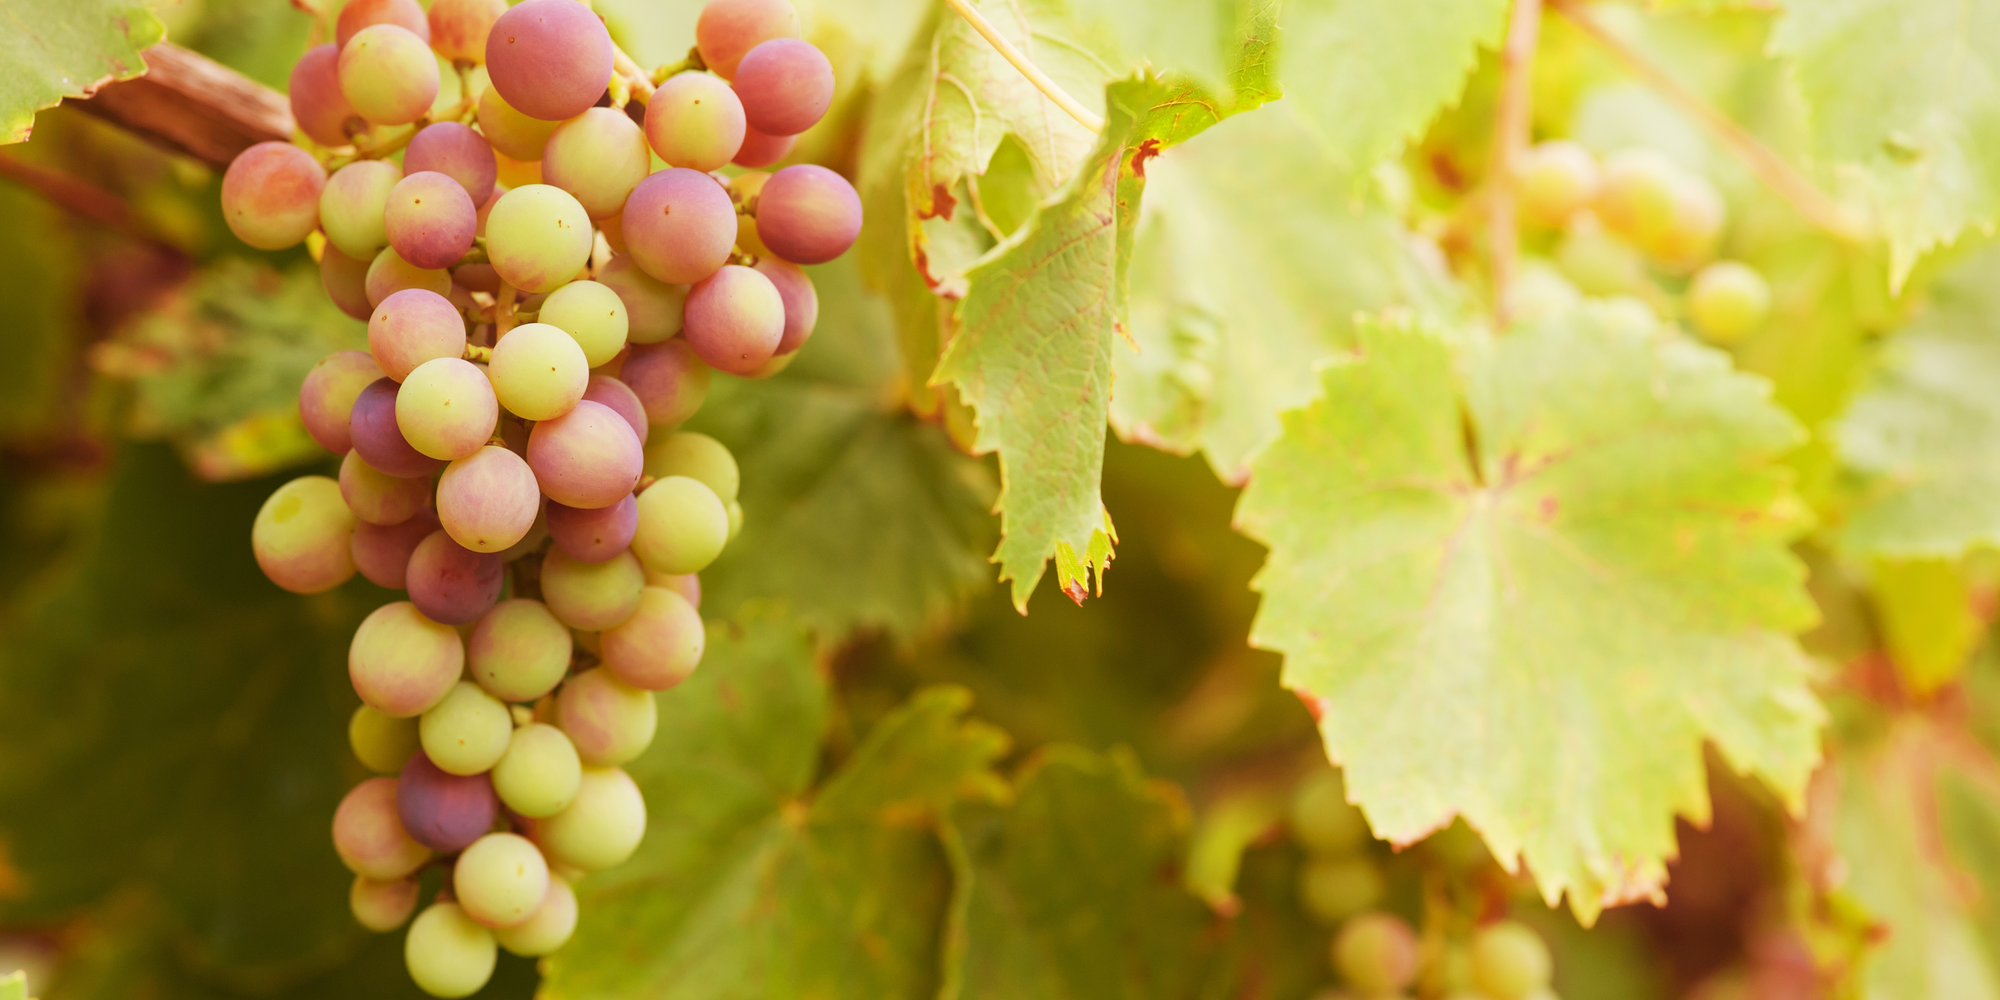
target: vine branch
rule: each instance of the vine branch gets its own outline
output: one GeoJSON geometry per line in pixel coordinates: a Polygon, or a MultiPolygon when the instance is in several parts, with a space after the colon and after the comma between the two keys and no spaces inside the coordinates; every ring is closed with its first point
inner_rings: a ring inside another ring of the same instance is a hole
{"type": "Polygon", "coordinates": [[[619,46],[614,43],[614,71],[616,75],[623,78],[631,91],[631,97],[643,105],[648,104],[656,88],[650,72],[642,68],[619,46]]]}
{"type": "Polygon", "coordinates": [[[1489,180],[1488,222],[1494,322],[1496,329],[1503,329],[1511,322],[1509,296],[1518,265],[1518,228],[1513,182],[1519,159],[1528,146],[1531,131],[1532,71],[1538,39],[1543,0],[1514,0],[1506,39],[1500,54],[1502,75],[1489,180]]]}
{"type": "Polygon", "coordinates": [[[169,43],[161,43],[143,51],[147,72],[136,79],[104,85],[86,102],[64,102],[126,129],[170,151],[194,157],[218,169],[226,168],[239,152],[260,141],[290,141],[295,125],[286,96],[201,55],[169,43]]]}
{"type": "Polygon", "coordinates": [[[1104,119],[1084,107],[1044,73],[1009,41],[966,0],[947,0],[948,4],[992,45],[995,49],[1042,93],[1084,127],[1095,133],[1101,133],[1105,125],[1104,119]]]}

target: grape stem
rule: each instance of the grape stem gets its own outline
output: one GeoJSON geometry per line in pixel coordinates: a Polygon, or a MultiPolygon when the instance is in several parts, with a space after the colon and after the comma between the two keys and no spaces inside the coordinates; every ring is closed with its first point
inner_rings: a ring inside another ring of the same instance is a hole
{"type": "MultiPolygon", "coordinates": [[[[492,357],[492,348],[468,343],[462,354],[463,360],[484,364],[490,364],[492,357]]],[[[493,443],[505,444],[504,440],[496,439],[493,443]]]]}
{"type": "Polygon", "coordinates": [[[649,74],[643,69],[620,47],[614,43],[614,70],[617,75],[623,78],[630,88],[632,98],[644,105],[648,104],[655,90],[655,86],[649,74]]]}
{"type": "Polygon", "coordinates": [[[697,47],[691,47],[686,57],[678,62],[663,64],[652,70],[649,79],[656,86],[663,84],[670,78],[683,72],[694,71],[703,71],[708,68],[697,47]]]}
{"type": "Polygon", "coordinates": [[[503,280],[495,308],[495,343],[515,326],[515,309],[517,294],[516,288],[503,280]]]}
{"type": "Polygon", "coordinates": [[[1504,330],[1510,322],[1510,292],[1518,263],[1518,228],[1513,179],[1519,157],[1527,147],[1531,130],[1532,72],[1538,40],[1542,0],[1514,0],[1507,35],[1500,55],[1502,80],[1495,120],[1492,159],[1488,176],[1488,231],[1494,326],[1504,330]]]}
{"type": "Polygon", "coordinates": [[[1818,189],[1815,184],[1740,125],[1675,80],[1670,74],[1590,16],[1576,0],[1548,0],[1550,6],[1624,65],[1627,70],[1710,131],[1723,146],[1739,157],[1760,180],[1791,205],[1805,220],[1844,242],[1858,243],[1868,238],[1868,227],[1854,213],[1818,189]]]}
{"type": "Polygon", "coordinates": [[[1083,106],[1044,73],[1009,41],[966,0],[947,0],[950,6],[996,49],[1000,54],[1049,99],[1084,127],[1095,133],[1101,133],[1105,127],[1104,119],[1083,106]]]}
{"type": "Polygon", "coordinates": [[[476,96],[471,91],[469,75],[471,63],[455,63],[454,68],[458,76],[462,96],[455,105],[439,114],[428,113],[412,124],[393,128],[378,144],[373,138],[376,133],[372,130],[354,136],[354,150],[350,153],[332,157],[322,165],[329,174],[360,159],[383,159],[405,148],[419,131],[431,124],[446,121],[463,121],[476,107],[476,96]]]}

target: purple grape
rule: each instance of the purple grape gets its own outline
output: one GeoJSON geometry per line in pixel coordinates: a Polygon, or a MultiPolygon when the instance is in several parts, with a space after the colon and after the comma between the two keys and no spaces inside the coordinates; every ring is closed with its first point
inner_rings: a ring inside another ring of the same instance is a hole
{"type": "Polygon", "coordinates": [[[797,136],[772,136],[746,126],[743,140],[732,162],[745,168],[759,169],[777,164],[790,154],[797,141],[797,136]]]}
{"type": "Polygon", "coordinates": [[[462,186],[475,206],[483,205],[491,198],[497,179],[497,161],[492,147],[486,139],[467,125],[452,120],[428,125],[413,137],[404,153],[403,170],[411,175],[423,172],[438,172],[453,178],[462,186]]]}
{"type": "Polygon", "coordinates": [[[369,465],[386,474],[400,478],[411,478],[427,475],[443,467],[445,461],[428,457],[419,452],[404,438],[396,420],[395,403],[400,387],[392,380],[384,377],[368,385],[356,398],[349,420],[352,447],[369,465]]]}
{"type": "Polygon", "coordinates": [[[623,417],[607,406],[586,400],[578,402],[572,409],[558,417],[536,423],[528,439],[527,460],[544,493],[555,502],[574,507],[595,508],[611,506],[630,494],[643,471],[643,449],[623,417]]]}
{"type": "Polygon", "coordinates": [[[677,338],[656,344],[633,347],[621,369],[620,378],[642,402],[649,423],[669,427],[677,425],[692,416],[705,401],[710,381],[710,369],[697,357],[685,339],[677,338]]]}
{"type": "Polygon", "coordinates": [[[439,768],[421,751],[406,763],[397,781],[396,806],[402,825],[412,838],[440,853],[459,852],[489,831],[499,816],[499,804],[487,772],[468,776],[451,775],[439,768]]]}
{"type": "Polygon", "coordinates": [[[605,91],[613,71],[613,43],[603,23],[589,7],[574,0],[524,0],[495,21],[486,43],[486,61],[492,85],[509,105],[527,115],[547,121],[566,121],[592,106],[605,91]]]}
{"type": "Polygon", "coordinates": [[[636,497],[628,494],[615,504],[600,508],[571,508],[551,501],[546,508],[547,525],[556,545],[566,555],[579,562],[600,563],[616,557],[628,548],[637,529],[638,509],[636,497]]]}
{"type": "Polygon", "coordinates": [[[633,259],[645,273],[662,282],[688,284],[709,276],[726,262],[736,237],[736,212],[728,194],[713,177],[689,168],[669,168],[650,175],[633,188],[621,215],[623,238],[633,259]]]}
{"type": "Polygon", "coordinates": [[[366,289],[366,277],[370,262],[351,258],[329,244],[323,250],[320,266],[323,286],[331,301],[344,313],[355,319],[367,320],[372,312],[366,289]]]}
{"type": "Polygon", "coordinates": [[[842,176],[821,166],[802,164],[781,169],[765,182],[756,200],[757,237],[778,257],[797,264],[816,264],[830,261],[845,252],[859,234],[862,223],[862,205],[852,186],[842,176]]]}
{"type": "Polygon", "coordinates": [[[427,536],[412,553],[406,576],[406,585],[411,601],[427,617],[443,624],[458,625],[473,622],[496,602],[504,582],[505,566],[498,553],[475,552],[457,543],[447,531],[440,529],[427,536]]]}
{"type": "Polygon", "coordinates": [[[753,267],[773,283],[783,302],[785,319],[782,338],[774,354],[785,355],[794,352],[809,338],[816,324],[818,307],[816,290],[809,276],[797,265],[775,258],[764,258],[753,267]]]}
{"type": "Polygon", "coordinates": [[[443,269],[459,261],[472,246],[477,227],[477,207],[460,182],[441,172],[427,171],[408,174],[393,187],[382,219],[389,243],[402,259],[421,269],[443,269]]]}
{"type": "Polygon", "coordinates": [[[343,146],[351,142],[346,130],[348,121],[360,119],[340,89],[337,70],[339,49],[337,44],[329,43],[316,46],[306,52],[292,70],[288,87],[290,106],[299,128],[315,142],[325,146],[343,146]]]}
{"type": "Polygon", "coordinates": [[[642,446],[646,443],[649,432],[649,426],[644,405],[630,387],[618,379],[603,374],[591,374],[582,398],[602,404],[614,410],[631,425],[642,446]]]}
{"type": "Polygon", "coordinates": [[[394,590],[404,589],[410,557],[421,542],[441,527],[436,511],[426,507],[402,523],[390,526],[380,526],[358,521],[351,543],[351,552],[357,568],[364,577],[378,586],[394,590]]]}
{"type": "Polygon", "coordinates": [[[744,56],[733,78],[733,88],[741,101],[748,126],[771,136],[799,135],[820,120],[831,105],[836,81],[830,61],[816,46],[795,38],[775,38],[759,44],[744,56]]]}
{"type": "Polygon", "coordinates": [[[693,286],[687,301],[685,338],[696,354],[712,367],[738,375],[748,374],[771,359],[783,339],[786,317],[784,301],[773,283],[759,271],[741,265],[728,265],[693,286]]]}
{"type": "Polygon", "coordinates": [[[412,32],[428,44],[431,39],[431,29],[424,10],[413,0],[350,0],[341,9],[336,22],[336,48],[345,46],[354,35],[364,28],[378,24],[393,24],[412,32]]]}

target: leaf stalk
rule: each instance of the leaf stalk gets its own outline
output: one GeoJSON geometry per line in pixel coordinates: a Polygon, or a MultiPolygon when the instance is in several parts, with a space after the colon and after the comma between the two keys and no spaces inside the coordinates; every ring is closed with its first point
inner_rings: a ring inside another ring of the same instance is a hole
{"type": "Polygon", "coordinates": [[[1101,133],[1106,125],[1103,118],[1087,109],[1052,80],[1009,41],[966,0],[947,0],[948,4],[962,17],[1017,70],[1050,100],[1079,123],[1094,133],[1101,133]]]}

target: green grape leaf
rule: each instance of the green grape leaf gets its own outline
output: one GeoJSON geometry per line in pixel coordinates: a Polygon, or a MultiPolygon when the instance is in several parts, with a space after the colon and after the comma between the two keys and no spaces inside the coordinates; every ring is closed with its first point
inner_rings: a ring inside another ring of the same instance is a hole
{"type": "Polygon", "coordinates": [[[1953,242],[1969,228],[1990,229],[2000,217],[2000,62],[2000,3],[1995,0],[1859,0],[1843,3],[1788,4],[1770,36],[1773,53],[1791,58],[1800,92],[1808,107],[1813,151],[1820,160],[1852,170],[1855,192],[1871,206],[1876,224],[1889,240],[1892,285],[1899,286],[1922,254],[1953,242]]]}
{"type": "Polygon", "coordinates": [[[1558,314],[1466,348],[1456,363],[1444,340],[1408,322],[1363,324],[1357,357],[1322,370],[1323,400],[1284,416],[1284,435],[1257,458],[1236,519],[1272,552],[1254,585],[1264,596],[1250,641],[1286,655],[1283,683],[1316,701],[1325,745],[1378,836],[1407,844],[1463,815],[1510,869],[1524,859],[1551,905],[1567,891],[1573,911],[1588,922],[1606,905],[1661,895],[1677,813],[1702,823],[1709,813],[1702,748],[1711,739],[1734,767],[1761,777],[1795,808],[1817,758],[1821,708],[1806,683],[1807,662],[1790,635],[1816,620],[1799,565],[1784,544],[1804,527],[1778,457],[1799,443],[1801,430],[1768,399],[1768,386],[1665,328],[1637,329],[1616,312],[1587,309],[1558,314]]]}
{"type": "Polygon", "coordinates": [[[1880,370],[1853,402],[1834,430],[1842,462],[1862,478],[1862,488],[1838,533],[1842,548],[1859,556],[1954,558],[1975,546],[2000,545],[2000,392],[2000,303],[2000,248],[1973,255],[1939,278],[1931,290],[1928,306],[1889,342],[1880,370]]]}
{"type": "Polygon", "coordinates": [[[0,65],[8,69],[0,78],[0,144],[26,142],[32,133],[35,113],[57,105],[63,98],[86,98],[106,83],[142,76],[146,68],[141,51],[165,39],[165,27],[147,5],[113,0],[84,0],[81,4],[51,0],[8,0],[0,5],[9,29],[0,34],[0,65]]]}
{"type": "Polygon", "coordinates": [[[659,698],[661,739],[627,768],[645,793],[651,818],[646,839],[633,859],[580,885],[580,923],[570,944],[546,961],[542,996],[558,999],[644,995],[687,997],[819,996],[928,997],[935,995],[940,936],[952,877],[934,834],[941,811],[968,790],[992,795],[996,779],[987,768],[1006,746],[1004,733],[961,719],[970,699],[961,688],[929,688],[877,723],[847,761],[816,787],[813,779],[830,704],[804,631],[770,620],[752,620],[733,626],[712,626],[705,661],[693,679],[659,698]]]}

